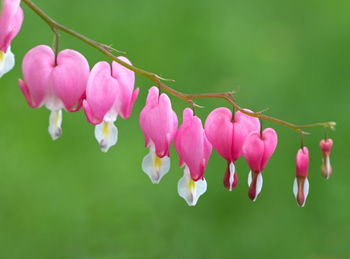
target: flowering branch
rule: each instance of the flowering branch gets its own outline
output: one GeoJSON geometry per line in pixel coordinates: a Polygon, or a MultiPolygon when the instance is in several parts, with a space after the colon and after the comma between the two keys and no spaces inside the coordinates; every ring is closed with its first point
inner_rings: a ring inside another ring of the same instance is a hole
{"type": "Polygon", "coordinates": [[[327,137],[327,130],[335,128],[335,122],[325,122],[303,125],[297,125],[262,114],[267,110],[255,112],[240,107],[235,100],[234,92],[190,94],[180,92],[168,86],[164,82],[174,80],[165,79],[155,74],[133,66],[126,57],[113,55],[114,48],[93,40],[58,23],[46,14],[30,0],[4,0],[0,17],[0,77],[14,67],[14,56],[10,49],[11,41],[18,33],[23,21],[23,13],[20,3],[22,1],[48,24],[55,36],[53,46],[39,45],[27,52],[22,61],[23,80],[19,79],[18,84],[29,106],[33,108],[38,108],[44,105],[50,111],[48,132],[54,141],[62,135],[62,110],[73,112],[83,109],[89,123],[95,125],[95,136],[102,152],[106,152],[118,142],[118,129],[114,123],[118,116],[126,119],[131,115],[132,109],[140,90],[135,88],[135,73],[147,78],[156,84],[148,90],[146,103],[140,114],[139,121],[149,153],[143,158],[141,167],[155,185],[170,171],[170,147],[172,143],[179,158],[179,165],[184,168],[184,175],[178,182],[177,188],[179,196],[185,199],[189,206],[195,206],[199,198],[207,189],[207,183],[204,177],[204,172],[213,148],[226,160],[227,166],[223,180],[224,187],[231,192],[237,185],[238,181],[235,163],[240,157],[244,157],[250,169],[248,176],[249,198],[254,202],[260,194],[263,181],[262,172],[277,146],[278,138],[275,129],[262,127],[264,120],[271,121],[295,130],[301,137],[301,144],[296,157],[296,175],[293,185],[293,192],[299,206],[304,207],[309,190],[308,172],[309,160],[309,150],[304,144],[305,129],[322,126],[326,135],[319,143],[322,153],[322,176],[328,179],[332,173],[330,161],[330,151],[334,141],[327,137]],[[97,49],[110,59],[110,63],[103,61],[97,62],[91,70],[87,59],[77,51],[70,49],[59,51],[59,31],[65,32],[97,49]],[[201,107],[194,102],[201,98],[214,98],[223,99],[232,105],[231,110],[221,106],[210,112],[204,123],[195,114],[195,107],[201,107]],[[183,110],[182,124],[178,129],[178,118],[172,107],[167,93],[185,101],[193,107],[183,110]],[[165,93],[160,94],[162,89],[165,93]]]}
{"type": "Polygon", "coordinates": [[[56,54],[58,49],[58,30],[65,32],[95,48],[112,60],[129,69],[138,74],[151,80],[160,88],[170,94],[191,104],[193,108],[196,106],[200,107],[193,101],[194,99],[209,98],[214,98],[223,99],[230,103],[236,110],[238,110],[247,115],[258,118],[262,120],[267,120],[290,128],[298,132],[302,135],[308,133],[302,130],[306,128],[321,127],[333,129],[334,131],[336,123],[331,121],[304,125],[296,125],[289,122],[265,115],[260,112],[251,112],[245,110],[237,104],[233,98],[233,92],[213,93],[187,94],[180,92],[166,85],[161,81],[175,81],[170,79],[165,79],[154,73],[146,71],[131,65],[119,59],[110,52],[110,46],[100,43],[85,36],[75,31],[60,24],[51,18],[30,0],[21,0],[48,24],[55,34],[56,44],[56,54]]]}

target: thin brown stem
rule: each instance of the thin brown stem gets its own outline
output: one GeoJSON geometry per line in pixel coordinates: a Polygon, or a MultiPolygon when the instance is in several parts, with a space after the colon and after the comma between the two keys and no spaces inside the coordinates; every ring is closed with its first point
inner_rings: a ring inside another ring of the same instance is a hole
{"type": "Polygon", "coordinates": [[[111,53],[109,46],[93,40],[73,30],[58,23],[45,13],[30,0],[22,0],[25,4],[47,23],[54,32],[58,30],[65,32],[82,41],[101,52],[110,59],[115,61],[121,65],[142,76],[147,78],[156,84],[159,88],[172,95],[189,103],[193,106],[199,106],[192,100],[206,98],[214,98],[223,99],[230,103],[235,109],[247,115],[276,123],[290,128],[302,134],[306,133],[301,129],[319,127],[334,129],[335,125],[335,122],[325,122],[303,125],[296,125],[270,116],[264,115],[260,112],[259,113],[247,111],[239,106],[235,101],[233,97],[233,92],[215,93],[187,94],[178,91],[166,85],[161,81],[174,81],[165,79],[154,73],[150,72],[144,70],[128,64],[120,60],[111,53]]]}
{"type": "Polygon", "coordinates": [[[300,133],[301,137],[301,143],[300,147],[303,151],[304,153],[303,147],[304,149],[304,134],[302,133],[300,133]]]}
{"type": "Polygon", "coordinates": [[[57,66],[57,58],[59,50],[59,34],[56,28],[54,27],[52,27],[52,29],[55,35],[55,66],[57,66]]]}

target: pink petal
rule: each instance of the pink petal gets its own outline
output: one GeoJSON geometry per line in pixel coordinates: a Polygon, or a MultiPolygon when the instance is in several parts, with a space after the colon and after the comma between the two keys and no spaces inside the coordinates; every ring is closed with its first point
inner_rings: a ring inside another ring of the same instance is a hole
{"type": "Polygon", "coordinates": [[[268,161],[274,152],[277,146],[278,139],[277,134],[274,129],[270,128],[266,128],[263,132],[264,152],[260,168],[261,172],[265,167],[268,161]]]}
{"type": "Polygon", "coordinates": [[[84,112],[87,118],[88,122],[94,125],[100,124],[103,120],[103,118],[99,120],[94,117],[92,113],[91,109],[88,102],[85,99],[83,102],[84,112]]]}
{"type": "Polygon", "coordinates": [[[308,173],[309,155],[309,153],[307,147],[303,147],[298,150],[296,158],[296,174],[297,176],[301,176],[305,178],[307,177],[308,173]]]}
{"type": "Polygon", "coordinates": [[[0,17],[0,51],[4,51],[6,53],[9,46],[14,37],[17,35],[21,27],[23,20],[23,12],[20,6],[20,0],[3,0],[0,8],[1,12],[0,17]]]}
{"type": "Polygon", "coordinates": [[[172,109],[170,100],[166,94],[163,94],[158,98],[159,93],[157,87],[152,87],[149,91],[149,93],[147,98],[146,105],[141,112],[140,117],[140,125],[145,137],[146,145],[148,146],[150,140],[154,143],[156,150],[157,156],[161,158],[165,156],[169,156],[169,151],[170,145],[175,135],[177,127],[177,117],[172,109]]]}
{"type": "Polygon", "coordinates": [[[210,142],[213,146],[213,147],[221,156],[227,160],[232,160],[232,141],[233,131],[232,114],[230,110],[226,108],[222,107],[214,110],[209,114],[205,122],[205,133],[210,142]]]}
{"type": "Polygon", "coordinates": [[[175,149],[179,156],[180,160],[180,166],[183,166],[185,164],[189,167],[191,178],[195,181],[203,178],[203,174],[211,153],[211,145],[207,139],[203,129],[201,120],[196,116],[194,116],[192,110],[188,108],[186,108],[183,113],[183,122],[175,136],[174,143],[175,149]]]}
{"type": "MultiPolygon", "coordinates": [[[[260,126],[259,119],[254,117],[249,116],[239,111],[238,110],[235,114],[234,118],[233,129],[233,134],[232,155],[231,159],[234,161],[238,159],[242,154],[242,148],[244,141],[249,134],[250,133],[254,131],[260,131],[260,126]]],[[[244,110],[251,112],[250,110],[246,109],[244,110]]]]}
{"type": "Polygon", "coordinates": [[[211,112],[207,118],[205,125],[205,131],[208,138],[211,143],[216,151],[223,157],[227,160],[236,161],[242,154],[242,150],[243,142],[250,132],[255,131],[260,131],[259,119],[246,115],[239,111],[235,112],[234,120],[232,120],[232,113],[229,109],[221,107],[222,108],[218,108],[211,112]]]}
{"type": "Polygon", "coordinates": [[[260,132],[255,131],[250,133],[245,140],[244,143],[242,150],[243,150],[243,155],[247,162],[249,167],[254,171],[257,172],[261,172],[262,170],[261,166],[264,154],[264,149],[265,149],[263,140],[260,137],[260,132]]]}
{"type": "MultiPolygon", "coordinates": [[[[36,107],[40,106],[49,90],[49,86],[50,76],[52,71],[54,67],[54,54],[52,50],[48,46],[40,45],[30,50],[25,56],[23,60],[22,65],[23,76],[27,90],[24,92],[27,102],[29,94],[31,97],[31,103],[36,107]]],[[[20,89],[24,89],[24,84],[22,84],[20,89]]]]}
{"type": "Polygon", "coordinates": [[[320,143],[320,147],[323,153],[328,154],[329,154],[331,149],[333,145],[333,140],[329,138],[325,140],[321,140],[320,143]]]}
{"type": "MultiPolygon", "coordinates": [[[[125,119],[130,116],[133,104],[135,101],[138,92],[133,95],[133,91],[135,82],[135,76],[134,72],[126,68],[113,60],[112,65],[112,76],[117,80],[119,84],[117,96],[116,101],[116,108],[118,113],[121,117],[125,119]]],[[[127,58],[123,57],[118,57],[118,59],[130,65],[132,64],[127,58]]]]}
{"type": "Polygon", "coordinates": [[[88,79],[86,93],[86,104],[84,104],[84,109],[90,123],[97,124],[94,122],[101,122],[106,114],[113,106],[115,102],[119,85],[118,81],[111,76],[111,69],[109,63],[102,61],[104,62],[98,62],[92,69],[90,75],[88,79]]]}
{"type": "Polygon", "coordinates": [[[132,94],[131,98],[127,111],[126,116],[123,118],[125,119],[130,117],[132,110],[132,109],[137,98],[139,93],[139,88],[137,88],[132,94]]]}
{"type": "Polygon", "coordinates": [[[39,107],[40,104],[38,104],[34,103],[31,96],[28,88],[24,81],[23,82],[20,78],[18,81],[18,83],[20,88],[28,104],[31,108],[35,108],[39,107]]]}
{"type": "Polygon", "coordinates": [[[56,95],[64,103],[66,110],[71,111],[77,110],[74,108],[80,100],[80,107],[83,95],[84,96],[90,71],[88,62],[83,55],[76,51],[68,49],[62,51],[58,54],[57,61],[57,66],[54,67],[52,74],[52,78],[53,88],[56,95]]]}

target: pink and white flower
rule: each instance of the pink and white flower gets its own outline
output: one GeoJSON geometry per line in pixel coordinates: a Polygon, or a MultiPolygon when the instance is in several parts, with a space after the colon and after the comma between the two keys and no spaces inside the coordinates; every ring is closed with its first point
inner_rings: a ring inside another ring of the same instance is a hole
{"type": "MultiPolygon", "coordinates": [[[[124,119],[127,119],[130,115],[135,101],[139,93],[139,89],[134,90],[135,77],[134,72],[113,61],[112,66],[108,63],[103,61],[97,63],[92,69],[88,80],[86,92],[86,99],[83,104],[86,116],[89,122],[95,125],[95,136],[103,152],[107,152],[110,147],[116,144],[118,136],[118,131],[114,123],[119,115],[124,119]]],[[[122,61],[131,65],[130,61],[124,57],[117,57],[122,61]]]]}
{"type": "Polygon", "coordinates": [[[11,51],[11,47],[10,46],[11,42],[15,37],[18,33],[21,27],[23,20],[23,12],[20,6],[20,0],[2,0],[2,5],[0,8],[0,69],[0,78],[6,73],[10,71],[14,67],[15,59],[14,55],[11,51]]]}
{"type": "Polygon", "coordinates": [[[69,112],[74,112],[80,110],[84,98],[87,81],[89,74],[89,65],[85,57],[76,51],[68,49],[61,51],[57,56],[57,64],[55,64],[55,55],[50,47],[44,45],[40,45],[30,50],[25,56],[23,60],[22,67],[24,82],[19,78],[19,86],[29,106],[33,108],[37,108],[45,105],[51,112],[49,120],[49,133],[54,140],[61,136],[62,132],[61,126],[62,118],[62,108],[69,112]]]}
{"type": "Polygon", "coordinates": [[[142,169],[150,178],[153,184],[158,183],[165,174],[169,172],[170,166],[169,149],[172,141],[177,131],[178,121],[176,114],[172,109],[171,102],[168,96],[164,93],[159,96],[159,92],[158,88],[154,86],[149,91],[145,106],[141,112],[140,117],[140,125],[145,138],[145,145],[150,149],[149,154],[145,156],[142,162],[142,169]]]}
{"type": "Polygon", "coordinates": [[[183,122],[175,136],[174,143],[174,147],[180,158],[180,167],[185,167],[183,177],[178,182],[178,194],[185,199],[189,206],[195,206],[199,197],[206,192],[207,187],[207,183],[203,176],[207,164],[212,150],[212,146],[206,136],[200,118],[194,115],[192,109],[186,108],[183,113],[183,122]]]}
{"type": "Polygon", "coordinates": [[[304,207],[309,191],[309,182],[307,178],[308,173],[309,157],[309,153],[307,147],[303,147],[298,150],[296,158],[296,177],[294,181],[293,190],[293,192],[296,198],[297,202],[300,207],[304,207]]]}
{"type": "Polygon", "coordinates": [[[248,196],[254,202],[262,190],[263,180],[261,172],[263,171],[269,159],[274,152],[277,145],[277,135],[275,131],[271,128],[267,128],[261,133],[256,131],[249,134],[245,140],[243,146],[243,155],[247,162],[251,170],[248,177],[248,183],[249,189],[248,196]]]}
{"type": "Polygon", "coordinates": [[[330,162],[330,152],[333,145],[333,140],[329,138],[320,141],[320,146],[322,153],[322,164],[321,171],[322,175],[325,179],[329,179],[329,178],[332,173],[332,168],[330,162]]]}
{"type": "Polygon", "coordinates": [[[213,147],[219,154],[221,156],[227,160],[227,167],[223,181],[225,188],[231,191],[236,187],[238,181],[235,166],[235,161],[242,156],[242,147],[245,139],[251,132],[260,130],[260,124],[258,119],[247,115],[239,111],[235,112],[234,119],[232,113],[228,108],[221,107],[212,111],[208,116],[205,123],[205,133],[213,147]]]}

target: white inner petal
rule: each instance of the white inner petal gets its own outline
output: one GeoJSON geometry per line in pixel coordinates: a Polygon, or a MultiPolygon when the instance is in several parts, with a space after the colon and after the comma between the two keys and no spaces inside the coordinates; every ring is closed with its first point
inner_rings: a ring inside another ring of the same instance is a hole
{"type": "Polygon", "coordinates": [[[62,125],[62,110],[60,109],[56,110],[52,110],[49,117],[49,126],[48,131],[52,138],[54,140],[58,139],[62,134],[61,123],[62,125]]]}
{"type": "Polygon", "coordinates": [[[116,121],[118,116],[117,109],[115,108],[116,104],[117,103],[113,104],[113,107],[105,114],[104,119],[106,121],[114,121],[112,122],[116,121]]]}
{"type": "Polygon", "coordinates": [[[233,162],[231,162],[229,166],[230,173],[229,178],[229,185],[230,183],[229,191],[232,191],[232,187],[234,183],[234,176],[235,170],[235,166],[233,162]]]}
{"type": "Polygon", "coordinates": [[[11,51],[10,46],[5,54],[3,51],[0,51],[0,78],[5,74],[11,70],[14,67],[15,63],[15,59],[14,55],[11,51]]]}
{"type": "Polygon", "coordinates": [[[53,111],[55,110],[59,110],[63,108],[64,108],[63,102],[58,98],[54,92],[52,87],[50,87],[43,101],[43,102],[47,108],[48,109],[53,111]]]}
{"type": "Polygon", "coordinates": [[[263,181],[262,173],[259,173],[257,177],[256,188],[256,193],[254,201],[255,201],[258,196],[260,193],[262,189],[263,181]]]}
{"type": "Polygon", "coordinates": [[[308,178],[306,178],[304,184],[304,202],[303,207],[305,203],[309,192],[309,183],[308,178]]]}
{"type": "Polygon", "coordinates": [[[295,178],[293,185],[293,191],[295,198],[297,198],[298,190],[297,178],[295,178]]]}
{"type": "MultiPolygon", "coordinates": [[[[303,207],[305,204],[309,191],[309,183],[308,178],[305,178],[304,185],[304,202],[301,207],[303,207]]],[[[298,187],[297,178],[295,178],[293,186],[293,192],[296,199],[297,199],[298,191],[298,187]]]]}
{"type": "Polygon", "coordinates": [[[112,121],[103,121],[103,122],[95,126],[95,136],[100,146],[102,152],[107,152],[111,146],[115,145],[117,143],[118,135],[118,130],[117,128],[112,121]]]}
{"type": "Polygon", "coordinates": [[[164,175],[168,173],[170,169],[170,158],[167,156],[162,157],[164,158],[159,158],[156,154],[154,145],[155,144],[151,143],[149,152],[144,158],[142,162],[142,169],[150,178],[153,184],[158,184],[164,175]]]}
{"type": "Polygon", "coordinates": [[[330,158],[328,154],[326,160],[326,165],[328,176],[329,178],[329,174],[331,170],[330,162],[330,158]]]}
{"type": "Polygon", "coordinates": [[[252,172],[250,171],[248,175],[248,185],[249,187],[252,181],[252,172]]]}
{"type": "MultiPolygon", "coordinates": [[[[256,201],[256,199],[260,193],[262,189],[263,182],[263,178],[261,173],[259,173],[257,177],[257,179],[255,191],[255,197],[253,201],[256,201]]],[[[248,185],[250,188],[250,186],[252,182],[252,171],[250,171],[248,175],[248,185]]]]}
{"type": "Polygon", "coordinates": [[[184,198],[188,205],[191,206],[195,206],[200,196],[206,192],[207,188],[207,183],[205,179],[194,182],[191,178],[189,169],[185,164],[184,174],[182,178],[178,181],[178,193],[180,197],[184,198]]]}

